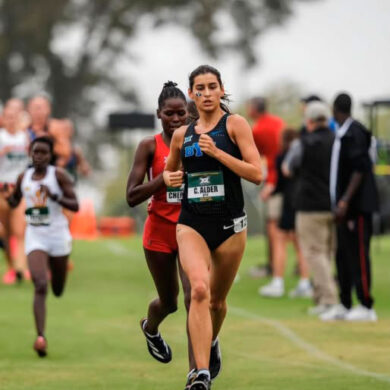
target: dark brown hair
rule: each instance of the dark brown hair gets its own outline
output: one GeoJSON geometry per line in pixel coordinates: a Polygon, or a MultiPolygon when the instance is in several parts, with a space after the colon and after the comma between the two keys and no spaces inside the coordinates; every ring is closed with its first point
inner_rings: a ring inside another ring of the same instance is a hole
{"type": "MultiPolygon", "coordinates": [[[[194,85],[194,81],[197,76],[206,74],[210,73],[216,76],[216,77],[221,88],[223,87],[223,85],[220,72],[215,68],[209,65],[200,65],[194,70],[193,70],[189,76],[189,86],[190,90],[192,90],[194,85]]],[[[229,110],[228,105],[222,102],[221,101],[220,106],[222,110],[228,113],[230,113],[230,108],[229,110]]],[[[223,97],[220,99],[227,103],[230,101],[228,95],[225,93],[223,97]]]]}

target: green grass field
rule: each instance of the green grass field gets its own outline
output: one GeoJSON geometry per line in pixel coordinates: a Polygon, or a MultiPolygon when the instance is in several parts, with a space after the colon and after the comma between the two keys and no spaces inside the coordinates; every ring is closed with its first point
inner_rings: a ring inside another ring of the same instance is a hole
{"type": "MultiPolygon", "coordinates": [[[[93,242],[76,242],[72,256],[76,267],[70,275],[65,295],[59,300],[50,295],[48,302],[47,336],[49,344],[49,357],[40,360],[31,348],[35,337],[31,308],[32,294],[31,282],[20,286],[0,286],[0,390],[79,390],[83,389],[183,390],[187,371],[186,354],[185,314],[182,303],[178,312],[169,317],[160,329],[173,350],[173,361],[165,366],[153,360],[147,352],[145,342],[139,328],[139,319],[145,315],[148,302],[156,295],[144,261],[140,237],[125,240],[101,240],[93,242]]],[[[246,253],[240,271],[240,281],[234,285],[229,297],[230,309],[220,337],[223,353],[223,372],[213,386],[213,390],[261,390],[276,389],[301,390],[390,389],[390,267],[389,263],[390,239],[382,238],[373,242],[374,288],[379,322],[372,324],[323,323],[306,315],[310,301],[289,299],[271,300],[260,298],[257,292],[260,282],[249,278],[247,272],[249,267],[264,258],[264,241],[257,236],[249,240],[246,253]]],[[[295,282],[291,272],[293,261],[290,255],[287,286],[292,287],[295,282]]],[[[4,272],[4,261],[1,261],[0,271],[4,272]]]]}

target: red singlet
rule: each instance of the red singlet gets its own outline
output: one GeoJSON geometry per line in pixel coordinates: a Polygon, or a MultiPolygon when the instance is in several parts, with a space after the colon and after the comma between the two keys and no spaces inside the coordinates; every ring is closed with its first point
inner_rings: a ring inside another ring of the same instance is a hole
{"type": "MultiPolygon", "coordinates": [[[[176,225],[179,217],[181,206],[180,200],[176,199],[177,191],[167,191],[166,186],[153,195],[148,206],[148,217],[145,223],[143,238],[143,246],[147,249],[154,251],[169,253],[177,251],[176,234],[176,225]]],[[[148,173],[149,180],[151,180],[159,175],[163,172],[170,149],[165,143],[161,134],[155,135],[156,148],[150,169],[148,173]]]]}

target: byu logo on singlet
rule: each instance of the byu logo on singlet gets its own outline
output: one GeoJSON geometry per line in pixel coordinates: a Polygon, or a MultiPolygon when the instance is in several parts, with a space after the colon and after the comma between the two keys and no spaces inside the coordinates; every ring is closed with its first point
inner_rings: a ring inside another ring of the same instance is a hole
{"type": "Polygon", "coordinates": [[[195,157],[199,157],[203,155],[203,153],[200,148],[199,144],[197,142],[193,144],[193,145],[185,147],[185,157],[191,157],[195,155],[195,157]]]}
{"type": "Polygon", "coordinates": [[[191,141],[193,136],[191,135],[186,137],[185,136],[184,143],[192,142],[191,141]]]}
{"type": "Polygon", "coordinates": [[[224,134],[223,129],[218,129],[220,130],[215,130],[210,133],[210,135],[217,136],[223,136],[224,134]]]}

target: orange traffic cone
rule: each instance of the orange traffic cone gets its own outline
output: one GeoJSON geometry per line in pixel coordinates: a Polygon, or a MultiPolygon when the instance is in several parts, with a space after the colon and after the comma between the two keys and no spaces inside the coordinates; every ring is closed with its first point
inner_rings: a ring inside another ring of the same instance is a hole
{"type": "Polygon", "coordinates": [[[86,199],[81,202],[79,211],[73,216],[70,226],[70,229],[73,239],[95,240],[98,236],[97,224],[96,217],[93,202],[91,199],[86,199]]]}

